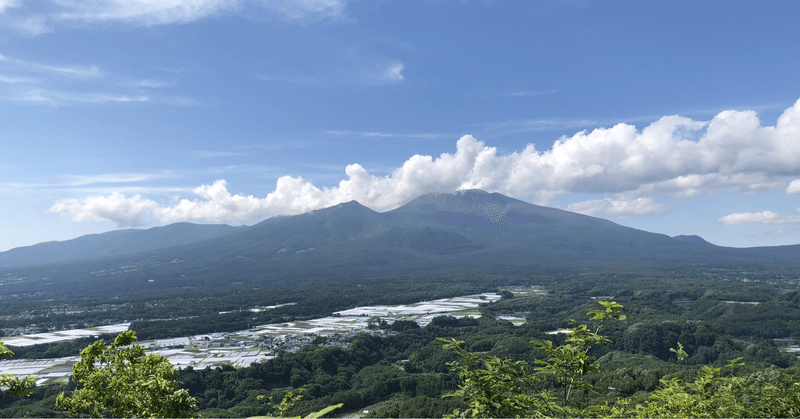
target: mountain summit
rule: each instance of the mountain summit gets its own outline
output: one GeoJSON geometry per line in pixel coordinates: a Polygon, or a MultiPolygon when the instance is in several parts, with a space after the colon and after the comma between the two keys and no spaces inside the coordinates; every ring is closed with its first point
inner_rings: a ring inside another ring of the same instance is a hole
{"type": "MultiPolygon", "coordinates": [[[[72,241],[35,246],[26,249],[25,257],[16,260],[28,265],[37,259],[41,262],[73,262],[112,255],[115,264],[122,261],[133,264],[143,261],[183,260],[199,270],[212,271],[222,266],[235,267],[237,272],[256,272],[285,269],[316,272],[335,266],[344,271],[368,269],[436,269],[490,266],[548,266],[552,267],[600,265],[609,267],[626,263],[664,267],[723,261],[794,263],[799,247],[734,249],[715,246],[695,236],[672,237],[622,226],[607,220],[528,203],[496,193],[489,193],[479,190],[467,190],[453,193],[431,193],[423,195],[394,210],[379,213],[353,201],[299,215],[275,217],[249,227],[199,226],[184,223],[150,230],[129,230],[79,238],[72,241]],[[154,239],[168,232],[192,230],[185,241],[154,239]],[[68,253],[78,242],[86,251],[79,253],[73,252],[71,258],[53,258],[51,254],[68,253]],[[134,244],[148,236],[150,244],[144,246],[134,244]],[[125,249],[109,253],[108,248],[125,249]]],[[[21,251],[15,249],[0,254],[0,266],[6,266],[21,251]]]]}

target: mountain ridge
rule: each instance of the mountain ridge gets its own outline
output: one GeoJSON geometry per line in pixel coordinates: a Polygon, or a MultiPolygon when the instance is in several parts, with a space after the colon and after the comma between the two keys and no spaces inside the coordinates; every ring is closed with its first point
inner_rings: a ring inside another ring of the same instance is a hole
{"type": "Polygon", "coordinates": [[[166,248],[214,238],[231,233],[241,228],[222,224],[196,224],[185,222],[181,222],[147,229],[125,229],[80,236],[76,238],[62,241],[50,241],[10,249],[0,253],[0,268],[65,263],[116,256],[166,248]]]}
{"type": "Polygon", "coordinates": [[[707,241],[701,237],[697,235],[678,235],[673,237],[674,239],[688,243],[705,246],[715,246],[715,245],[707,241]]]}
{"type": "Polygon", "coordinates": [[[47,257],[42,251],[38,263],[77,263],[83,260],[161,259],[165,257],[192,260],[199,264],[219,263],[232,264],[252,263],[253,267],[273,263],[286,263],[302,266],[308,263],[366,266],[377,258],[384,265],[403,264],[397,261],[473,265],[489,261],[521,266],[532,260],[544,260],[551,264],[567,264],[579,261],[651,260],[657,263],[712,262],[716,259],[743,260],[787,261],[800,250],[800,246],[762,247],[736,249],[716,246],[696,236],[669,236],[626,227],[608,220],[528,203],[496,193],[479,190],[466,190],[453,193],[426,193],[393,210],[378,213],[355,200],[297,215],[272,217],[251,226],[204,225],[181,223],[144,230],[122,230],[96,235],[83,236],[66,242],[47,243],[0,252],[0,267],[25,266],[21,262],[33,260],[35,251],[47,249],[53,254],[58,246],[72,248],[72,259],[47,257]],[[460,261],[454,259],[468,254],[473,256],[460,261]],[[156,237],[163,237],[171,240],[157,243],[156,237]],[[181,235],[173,233],[180,230],[193,232],[181,235]],[[145,244],[131,245],[146,237],[145,244]],[[18,265],[10,265],[8,260],[14,260],[18,265]]]}

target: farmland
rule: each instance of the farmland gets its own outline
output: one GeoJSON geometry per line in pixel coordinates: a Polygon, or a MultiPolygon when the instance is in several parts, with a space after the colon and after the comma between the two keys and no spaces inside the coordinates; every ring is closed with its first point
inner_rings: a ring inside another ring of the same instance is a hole
{"type": "MultiPolygon", "coordinates": [[[[399,320],[413,321],[422,326],[429,324],[434,317],[446,315],[457,317],[480,317],[478,309],[481,304],[493,302],[501,299],[500,295],[493,293],[471,295],[426,301],[405,305],[364,306],[336,312],[331,316],[310,320],[263,325],[241,331],[152,340],[140,342],[149,352],[162,355],[178,368],[188,367],[201,368],[223,365],[248,366],[252,363],[271,358],[280,351],[294,352],[322,337],[326,346],[347,347],[346,339],[365,332],[380,334],[386,332],[371,329],[369,324],[382,320],[389,324],[399,320]]],[[[38,377],[37,385],[66,380],[71,373],[71,366],[81,358],[76,353],[75,356],[46,359],[14,359],[0,361],[0,373],[21,376],[34,375],[38,377]]],[[[107,333],[118,333],[129,328],[130,322],[82,329],[24,335],[5,339],[7,345],[20,347],[46,343],[51,343],[107,333]]],[[[514,290],[520,294],[541,292],[534,288],[530,290],[514,290]]],[[[520,322],[525,318],[507,316],[509,320],[520,322]]]]}

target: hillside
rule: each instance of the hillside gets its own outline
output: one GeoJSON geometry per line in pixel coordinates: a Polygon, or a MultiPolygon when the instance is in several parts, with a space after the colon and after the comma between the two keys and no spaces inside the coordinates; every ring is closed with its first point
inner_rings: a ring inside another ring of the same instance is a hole
{"type": "Polygon", "coordinates": [[[392,211],[378,213],[354,201],[296,216],[273,217],[250,227],[206,226],[179,224],[142,231],[120,231],[97,236],[85,236],[66,243],[49,243],[5,252],[5,267],[11,254],[27,251],[15,261],[71,260],[59,265],[26,268],[20,277],[19,270],[0,272],[0,280],[6,279],[5,292],[28,293],[32,283],[50,284],[39,292],[73,296],[106,295],[110,286],[120,298],[184,289],[183,294],[209,289],[211,293],[223,292],[231,283],[260,286],[298,280],[324,282],[430,273],[449,275],[456,273],[534,275],[555,272],[620,273],[646,270],[669,271],[715,267],[794,266],[799,246],[735,249],[706,244],[701,246],[689,240],[628,228],[606,220],[524,202],[495,193],[472,190],[449,194],[437,193],[423,195],[392,211]]]}
{"type": "Polygon", "coordinates": [[[162,227],[157,227],[145,230],[131,229],[118,230],[99,234],[85,235],[71,240],[40,243],[35,245],[15,248],[0,253],[0,268],[51,264],[73,262],[161,249],[195,242],[225,235],[238,229],[227,225],[202,225],[187,223],[176,223],[162,227]]]}

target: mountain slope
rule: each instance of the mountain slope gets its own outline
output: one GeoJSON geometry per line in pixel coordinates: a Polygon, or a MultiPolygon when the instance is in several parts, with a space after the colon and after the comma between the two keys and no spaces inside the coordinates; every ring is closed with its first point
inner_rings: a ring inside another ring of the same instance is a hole
{"type": "MultiPolygon", "coordinates": [[[[124,250],[139,249],[139,253],[120,253],[120,241],[113,235],[103,236],[117,246],[105,249],[107,257],[96,258],[101,252],[83,251],[96,259],[79,261],[75,252],[71,263],[24,272],[25,278],[38,278],[41,283],[69,286],[69,293],[100,292],[100,287],[116,286],[115,292],[144,292],[148,290],[178,290],[221,288],[233,283],[256,287],[295,281],[352,281],[356,278],[383,278],[409,275],[420,278],[437,273],[460,273],[479,274],[511,272],[522,275],[549,272],[607,272],[686,269],[692,266],[754,266],[760,264],[796,264],[799,246],[772,248],[732,249],[709,244],[700,246],[687,240],[625,227],[607,220],[530,204],[498,194],[473,190],[447,194],[426,194],[392,211],[378,213],[354,201],[300,215],[275,217],[249,227],[219,227],[222,233],[212,238],[157,249],[152,241],[140,247],[128,244],[124,250]]],[[[27,292],[19,273],[5,273],[10,282],[4,290],[27,292]]],[[[208,226],[175,225],[143,231],[138,234],[168,233],[173,229],[202,229],[208,226]]]]}
{"type": "Polygon", "coordinates": [[[672,237],[676,240],[688,243],[705,246],[714,246],[701,237],[696,235],[679,235],[672,237]]]}
{"type": "Polygon", "coordinates": [[[387,214],[419,224],[424,220],[463,235],[489,253],[485,259],[473,254],[474,260],[499,260],[516,265],[524,265],[526,260],[554,264],[630,260],[673,263],[677,261],[688,262],[719,258],[739,258],[747,255],[711,245],[700,251],[684,242],[661,234],[647,232],[619,225],[607,220],[527,203],[495,193],[491,194],[476,189],[452,194],[430,194],[424,195],[387,214]]]}
{"type": "Polygon", "coordinates": [[[84,260],[123,255],[157,249],[163,249],[213,238],[234,232],[237,228],[226,225],[202,225],[187,223],[177,223],[162,227],[157,227],[145,230],[130,229],[113,231],[105,233],[86,235],[71,240],[56,242],[47,242],[29,246],[15,248],[4,252],[0,252],[0,268],[74,262],[84,260]]]}
{"type": "MultiPolygon", "coordinates": [[[[149,253],[149,257],[160,260],[174,258],[189,261],[210,271],[217,264],[226,266],[245,276],[260,276],[266,270],[274,272],[284,269],[295,273],[346,272],[383,270],[446,269],[479,268],[487,266],[576,266],[601,265],[612,267],[621,263],[663,267],[682,266],[691,263],[708,263],[740,261],[758,261],[770,253],[762,250],[726,248],[712,245],[700,246],[664,235],[633,229],[602,219],[531,204],[495,193],[471,190],[448,194],[436,193],[423,195],[392,211],[378,213],[354,201],[296,216],[276,217],[210,242],[202,242],[149,253]]],[[[778,252],[768,256],[771,261],[782,260],[778,252]]]]}

